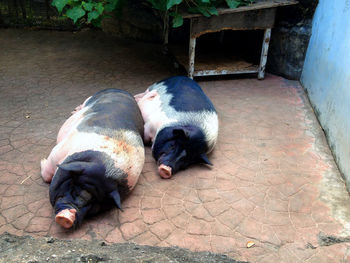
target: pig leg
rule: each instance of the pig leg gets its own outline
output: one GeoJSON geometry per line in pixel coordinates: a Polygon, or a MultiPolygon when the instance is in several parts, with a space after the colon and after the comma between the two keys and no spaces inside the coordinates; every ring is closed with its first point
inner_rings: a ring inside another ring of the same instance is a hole
{"type": "Polygon", "coordinates": [[[144,127],[144,143],[146,144],[150,143],[153,138],[151,136],[151,129],[150,125],[145,124],[144,127]]]}
{"type": "Polygon", "coordinates": [[[64,150],[63,143],[61,142],[54,147],[47,159],[42,159],[41,162],[41,175],[44,181],[48,183],[50,183],[59,163],[63,160],[67,153],[67,150],[64,150]]]}
{"type": "Polygon", "coordinates": [[[46,183],[50,183],[52,179],[54,171],[52,171],[51,167],[48,163],[48,160],[46,159],[42,159],[41,162],[41,175],[43,179],[46,183]]]}
{"type": "Polygon", "coordinates": [[[155,137],[158,126],[151,121],[150,121],[146,123],[145,122],[144,129],[144,143],[146,144],[152,142],[152,144],[155,137]]]}
{"type": "Polygon", "coordinates": [[[52,165],[51,162],[46,159],[42,159],[41,162],[41,175],[43,179],[46,183],[50,183],[55,172],[55,170],[52,165]]]}

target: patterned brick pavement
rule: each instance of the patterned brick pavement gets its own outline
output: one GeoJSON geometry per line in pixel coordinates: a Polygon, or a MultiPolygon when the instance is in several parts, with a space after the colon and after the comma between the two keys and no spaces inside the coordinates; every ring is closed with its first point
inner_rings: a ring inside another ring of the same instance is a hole
{"type": "Polygon", "coordinates": [[[159,246],[178,246],[197,251],[211,251],[226,254],[237,260],[256,262],[350,262],[350,218],[350,200],[343,181],[335,164],[322,131],[298,82],[289,81],[269,74],[263,82],[252,78],[203,79],[200,84],[211,99],[219,112],[220,130],[218,145],[210,157],[215,167],[195,166],[174,176],[171,180],[162,180],[156,173],[156,167],[149,148],[146,148],[146,162],[137,187],[123,203],[124,213],[113,210],[89,219],[77,230],[64,230],[55,223],[48,197],[48,185],[43,182],[40,176],[40,160],[48,155],[55,143],[58,130],[71,111],[87,97],[99,90],[113,87],[125,89],[134,94],[145,90],[148,85],[163,78],[180,73],[173,69],[171,63],[161,55],[157,45],[109,38],[98,32],[84,32],[78,33],[0,29],[0,233],[7,231],[16,235],[52,236],[64,239],[81,239],[104,240],[108,242],[129,242],[159,246]],[[254,246],[246,248],[249,241],[254,246]]]}

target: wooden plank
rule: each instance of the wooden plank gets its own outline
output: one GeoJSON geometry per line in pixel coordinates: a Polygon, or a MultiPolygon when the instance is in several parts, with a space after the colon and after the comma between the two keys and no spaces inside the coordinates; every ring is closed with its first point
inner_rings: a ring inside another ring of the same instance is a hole
{"type": "Polygon", "coordinates": [[[209,18],[203,17],[197,17],[191,18],[191,28],[190,37],[196,38],[204,34],[214,32],[218,32],[224,30],[250,30],[272,28],[274,24],[275,16],[276,12],[276,8],[268,8],[270,9],[253,10],[253,11],[237,13],[231,13],[225,14],[218,16],[213,16],[209,18]]]}
{"type": "Polygon", "coordinates": [[[251,74],[259,72],[257,67],[250,67],[252,68],[244,69],[237,69],[229,70],[231,69],[225,70],[210,70],[194,71],[192,79],[193,77],[206,76],[215,76],[220,75],[239,74],[246,74],[250,73],[251,74]]]}
{"type": "Polygon", "coordinates": [[[196,66],[194,71],[193,76],[205,75],[209,75],[209,73],[215,75],[231,74],[244,73],[257,73],[258,71],[258,66],[239,59],[232,59],[229,61],[224,61],[220,62],[218,59],[216,63],[205,63],[200,61],[196,62],[196,66]],[[208,73],[206,74],[203,73],[208,73]]]}
{"type": "MultiPolygon", "coordinates": [[[[234,9],[226,8],[218,8],[218,12],[219,16],[223,14],[234,13],[244,12],[249,11],[261,9],[272,8],[281,6],[285,6],[298,4],[298,1],[294,0],[270,0],[268,1],[264,1],[258,2],[248,6],[242,6],[234,9]]],[[[202,16],[204,15],[198,13],[194,14],[186,13],[182,13],[183,18],[203,17],[202,16]]]]}
{"type": "Polygon", "coordinates": [[[170,49],[174,55],[178,63],[185,67],[189,77],[198,76],[220,75],[229,74],[252,73],[258,73],[258,65],[253,64],[246,61],[236,56],[227,54],[228,53],[218,51],[214,53],[204,53],[196,54],[196,58],[193,71],[190,75],[190,69],[189,58],[186,51],[183,47],[173,47],[170,47],[170,49]]]}

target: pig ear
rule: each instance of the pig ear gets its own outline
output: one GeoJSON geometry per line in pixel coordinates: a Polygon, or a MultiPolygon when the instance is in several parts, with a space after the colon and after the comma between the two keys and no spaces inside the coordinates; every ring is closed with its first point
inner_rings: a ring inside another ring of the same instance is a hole
{"type": "Polygon", "coordinates": [[[56,166],[65,171],[68,171],[78,173],[84,173],[82,172],[89,174],[101,174],[105,172],[104,167],[104,166],[98,164],[93,162],[73,161],[74,162],[64,163],[56,166]]]}
{"type": "Polygon", "coordinates": [[[115,190],[113,191],[109,194],[110,196],[114,201],[118,209],[121,209],[119,210],[123,211],[121,207],[121,201],[120,196],[118,190],[115,190]]]}
{"type": "Polygon", "coordinates": [[[81,173],[86,167],[87,162],[84,162],[76,161],[74,162],[69,163],[65,163],[58,165],[57,166],[61,169],[65,171],[70,171],[78,173],[81,173]]]}
{"type": "Polygon", "coordinates": [[[213,166],[213,165],[209,160],[206,154],[204,153],[202,154],[201,154],[199,158],[201,163],[207,164],[213,166]]]}
{"type": "Polygon", "coordinates": [[[147,100],[154,99],[158,94],[159,93],[155,90],[153,90],[148,92],[143,96],[142,100],[143,99],[147,100]]]}
{"type": "Polygon", "coordinates": [[[188,131],[187,131],[183,128],[175,128],[174,130],[173,128],[173,133],[174,137],[178,138],[182,138],[185,139],[189,138],[189,134],[188,131]]]}

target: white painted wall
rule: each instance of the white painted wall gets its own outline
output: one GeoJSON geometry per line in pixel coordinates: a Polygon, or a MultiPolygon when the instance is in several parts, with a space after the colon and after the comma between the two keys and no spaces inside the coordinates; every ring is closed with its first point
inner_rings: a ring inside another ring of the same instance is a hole
{"type": "Polygon", "coordinates": [[[307,91],[311,102],[322,126],[326,133],[329,143],[334,154],[339,167],[347,182],[347,186],[350,191],[350,0],[319,0],[319,4],[316,10],[313,20],[312,35],[309,43],[301,79],[301,83],[307,91]]]}

